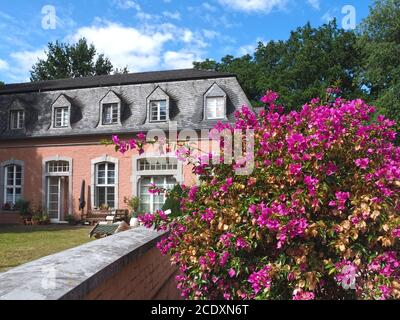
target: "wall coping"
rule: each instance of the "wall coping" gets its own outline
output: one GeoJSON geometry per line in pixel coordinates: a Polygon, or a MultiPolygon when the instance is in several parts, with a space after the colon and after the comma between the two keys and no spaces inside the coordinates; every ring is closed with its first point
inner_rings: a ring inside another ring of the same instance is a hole
{"type": "Polygon", "coordinates": [[[167,232],[158,232],[143,227],[139,227],[105,238],[88,243],[20,266],[0,274],[0,300],[81,300],[102,283],[120,271],[127,265],[139,258],[152,248],[167,232]]]}

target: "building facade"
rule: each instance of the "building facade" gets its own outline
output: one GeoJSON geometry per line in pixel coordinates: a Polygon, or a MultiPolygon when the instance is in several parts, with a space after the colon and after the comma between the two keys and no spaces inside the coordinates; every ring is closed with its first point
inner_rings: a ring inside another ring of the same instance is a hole
{"type": "Polygon", "coordinates": [[[63,222],[69,214],[79,218],[79,201],[83,181],[85,181],[86,211],[105,205],[120,209],[126,208],[124,197],[139,196],[142,211],[153,211],[161,207],[166,199],[164,195],[152,195],[147,191],[152,184],[168,189],[177,183],[194,184],[196,180],[189,166],[182,165],[173,153],[167,155],[167,162],[157,162],[157,155],[147,152],[143,155],[131,152],[124,154],[116,153],[114,147],[101,144],[101,139],[110,139],[113,134],[132,136],[140,132],[145,133],[153,129],[160,129],[168,134],[171,123],[176,123],[178,130],[189,129],[199,131],[212,128],[219,121],[234,121],[234,111],[249,103],[234,74],[187,69],[181,70],[104,76],[7,85],[0,88],[0,201],[3,211],[11,208],[21,198],[44,208],[53,222],[63,222]]]}

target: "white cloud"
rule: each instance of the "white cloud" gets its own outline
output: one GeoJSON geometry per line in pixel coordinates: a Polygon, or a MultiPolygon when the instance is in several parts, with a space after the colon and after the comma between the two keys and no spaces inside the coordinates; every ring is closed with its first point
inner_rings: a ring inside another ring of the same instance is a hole
{"type": "Polygon", "coordinates": [[[125,10],[130,9],[134,9],[140,11],[141,9],[140,5],[135,1],[131,0],[113,0],[113,3],[119,8],[125,10]]]}
{"type": "Polygon", "coordinates": [[[286,4],[287,0],[219,0],[220,4],[230,7],[235,10],[247,12],[249,13],[254,12],[270,13],[273,9],[278,8],[282,8],[286,4]]]}
{"type": "Polygon", "coordinates": [[[202,5],[203,9],[207,10],[211,12],[213,12],[217,11],[217,8],[216,7],[212,5],[207,2],[206,2],[202,3],[202,5]]]}
{"type": "Polygon", "coordinates": [[[23,51],[11,52],[10,57],[11,61],[7,70],[7,76],[13,81],[19,82],[24,81],[29,81],[29,72],[34,64],[40,59],[44,59],[46,56],[44,47],[37,50],[31,51],[25,50],[27,51],[23,51]]]}
{"type": "Polygon", "coordinates": [[[334,19],[334,18],[333,14],[329,11],[325,13],[321,18],[325,23],[328,23],[334,19]]]}
{"type": "Polygon", "coordinates": [[[253,55],[255,51],[256,47],[256,45],[250,44],[248,45],[246,45],[240,46],[237,52],[239,56],[243,56],[248,54],[253,55]]]}
{"type": "Polygon", "coordinates": [[[307,0],[308,4],[314,8],[314,9],[319,10],[320,8],[320,0],[307,0]]]}
{"type": "Polygon", "coordinates": [[[8,64],[7,61],[0,59],[0,70],[6,70],[10,67],[9,66],[8,64]]]}
{"type": "Polygon", "coordinates": [[[196,52],[189,52],[182,50],[184,51],[167,51],[164,55],[164,67],[168,69],[177,69],[192,68],[193,66],[193,61],[197,61],[201,60],[201,56],[196,52]]]}
{"type": "Polygon", "coordinates": [[[163,14],[164,17],[175,20],[179,20],[181,19],[181,15],[178,11],[174,12],[168,11],[164,11],[163,14]]]}
{"type": "Polygon", "coordinates": [[[185,28],[180,28],[170,23],[160,24],[149,24],[145,23],[139,28],[129,27],[116,23],[107,21],[97,20],[96,24],[91,26],[80,28],[73,34],[67,37],[67,41],[74,42],[83,37],[95,45],[99,53],[103,53],[108,57],[115,67],[121,68],[127,66],[131,72],[154,70],[162,68],[181,68],[191,67],[193,61],[201,58],[202,51],[208,44],[203,40],[204,36],[201,32],[194,32],[185,28]],[[175,46],[179,47],[175,51],[175,46]]]}
{"type": "Polygon", "coordinates": [[[155,68],[160,62],[160,55],[163,47],[166,42],[171,41],[174,37],[172,33],[168,31],[164,31],[148,32],[131,27],[126,27],[116,23],[107,22],[103,25],[99,26],[93,26],[80,28],[74,35],[70,36],[70,40],[75,42],[80,38],[85,37],[89,42],[94,44],[98,51],[105,54],[111,60],[115,67],[123,67],[127,66],[130,71],[138,71],[151,68],[155,68]]]}

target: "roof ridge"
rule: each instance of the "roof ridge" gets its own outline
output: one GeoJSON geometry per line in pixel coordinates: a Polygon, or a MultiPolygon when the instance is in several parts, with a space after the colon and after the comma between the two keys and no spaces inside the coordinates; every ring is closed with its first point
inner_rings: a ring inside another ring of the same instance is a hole
{"type": "Polygon", "coordinates": [[[178,81],[226,77],[236,77],[236,75],[232,73],[216,71],[192,69],[177,69],[175,70],[171,70],[151,71],[134,73],[102,75],[82,77],[61,79],[31,82],[7,84],[0,87],[0,95],[4,94],[19,93],[38,92],[58,90],[74,89],[95,87],[134,84],[157,82],[163,82],[178,81]]]}

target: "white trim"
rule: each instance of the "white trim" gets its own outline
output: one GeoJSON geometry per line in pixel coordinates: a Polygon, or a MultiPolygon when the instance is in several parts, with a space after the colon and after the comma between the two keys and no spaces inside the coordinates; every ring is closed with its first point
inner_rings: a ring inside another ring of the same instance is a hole
{"type": "Polygon", "coordinates": [[[104,97],[100,100],[99,105],[99,122],[97,127],[103,127],[101,128],[108,127],[113,127],[120,126],[122,125],[121,120],[122,111],[121,110],[122,105],[121,100],[118,96],[113,90],[109,90],[104,97]],[[117,123],[109,124],[103,124],[103,107],[104,105],[108,105],[110,104],[117,104],[118,112],[118,116],[117,123]]]}
{"type": "Polygon", "coordinates": [[[91,188],[90,192],[91,200],[91,204],[92,208],[95,207],[95,203],[96,181],[96,167],[98,164],[105,163],[113,163],[115,166],[115,204],[116,208],[114,209],[118,209],[119,205],[119,160],[116,158],[105,155],[103,156],[99,157],[91,160],[91,188]]]}
{"type": "Polygon", "coordinates": [[[222,120],[227,121],[227,93],[216,83],[214,83],[206,92],[204,95],[203,100],[203,120],[222,120]],[[224,116],[221,118],[208,118],[207,115],[207,99],[209,98],[223,98],[224,100],[224,116]],[[212,91],[216,91],[215,93],[212,91]]]}
{"type": "Polygon", "coordinates": [[[48,209],[46,195],[47,197],[47,177],[68,177],[68,215],[72,215],[73,213],[73,159],[69,157],[65,157],[57,155],[56,156],[44,158],[42,161],[42,187],[41,191],[42,195],[42,202],[45,206],[46,210],[48,209]],[[69,172],[55,173],[51,173],[47,172],[47,163],[52,161],[64,161],[69,163],[69,172]]]}
{"type": "Polygon", "coordinates": [[[53,129],[58,130],[67,129],[71,129],[71,116],[72,106],[65,94],[60,94],[54,102],[52,103],[51,108],[51,123],[50,128],[53,129]],[[68,120],[66,126],[56,126],[55,123],[56,119],[55,114],[55,109],[57,109],[58,108],[67,108],[68,118],[68,120]]]}
{"type": "Polygon", "coordinates": [[[5,176],[6,167],[11,166],[20,166],[21,168],[21,199],[23,199],[24,195],[24,165],[24,161],[12,159],[2,162],[0,165],[0,203],[1,207],[4,204],[6,191],[6,182],[5,184],[6,174],[5,176]]]}
{"type": "Polygon", "coordinates": [[[169,153],[161,157],[159,153],[149,154],[136,155],[132,157],[132,174],[131,178],[132,188],[132,196],[139,197],[139,181],[142,176],[172,176],[176,179],[177,183],[182,184],[184,181],[183,168],[183,164],[181,161],[177,161],[177,170],[164,170],[150,171],[152,170],[144,171],[138,171],[138,160],[146,158],[174,158],[178,160],[174,153],[169,153]]]}
{"type": "Polygon", "coordinates": [[[157,86],[150,94],[147,98],[146,100],[147,116],[147,123],[157,124],[158,123],[165,123],[169,121],[170,100],[171,100],[170,96],[159,86],[157,86]],[[166,120],[155,120],[153,121],[151,117],[151,110],[150,106],[152,102],[156,102],[158,101],[166,101],[166,120]]]}

